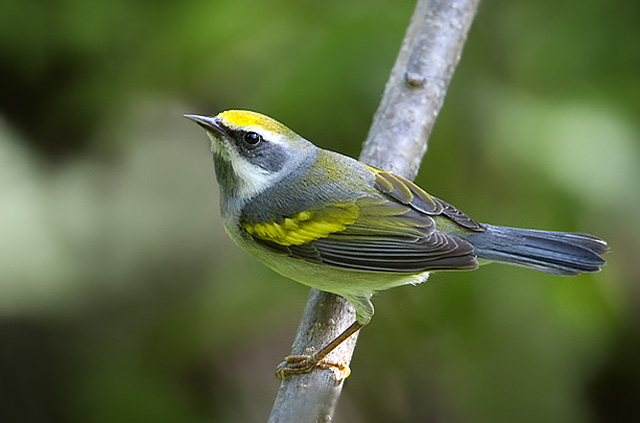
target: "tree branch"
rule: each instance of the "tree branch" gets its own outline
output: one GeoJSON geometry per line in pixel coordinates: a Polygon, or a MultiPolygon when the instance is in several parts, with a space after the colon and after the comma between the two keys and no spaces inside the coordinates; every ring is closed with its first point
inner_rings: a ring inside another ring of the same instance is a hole
{"type": "MultiPolygon", "coordinates": [[[[410,179],[415,178],[427,146],[427,140],[443,102],[446,91],[460,57],[465,40],[477,8],[478,0],[418,0],[417,4],[397,59],[392,71],[360,157],[362,161],[391,171],[410,179]]],[[[282,382],[269,419],[269,423],[286,422],[321,422],[330,421],[343,384],[331,370],[316,368],[308,374],[290,375],[282,382]]],[[[355,312],[347,301],[336,295],[312,289],[292,349],[292,355],[308,354],[313,352],[310,348],[322,348],[349,326],[355,319],[355,312]]],[[[327,356],[331,361],[349,363],[355,347],[356,334],[327,356]]]]}

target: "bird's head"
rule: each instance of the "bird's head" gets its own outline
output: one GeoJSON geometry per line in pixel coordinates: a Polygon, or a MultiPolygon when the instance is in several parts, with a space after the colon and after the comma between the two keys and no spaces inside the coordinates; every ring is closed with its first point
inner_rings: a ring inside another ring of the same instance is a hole
{"type": "Polygon", "coordinates": [[[237,199],[245,200],[257,195],[284,177],[296,171],[317,148],[281,123],[267,116],[255,112],[239,110],[228,110],[213,117],[196,115],[184,115],[204,128],[211,141],[218,181],[223,191],[237,199]]]}

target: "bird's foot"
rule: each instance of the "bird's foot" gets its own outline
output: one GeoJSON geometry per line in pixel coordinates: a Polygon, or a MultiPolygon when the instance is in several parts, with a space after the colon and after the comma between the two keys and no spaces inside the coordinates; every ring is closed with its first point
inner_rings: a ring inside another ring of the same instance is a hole
{"type": "Polygon", "coordinates": [[[327,358],[320,359],[315,355],[293,355],[285,357],[285,361],[279,364],[276,369],[276,377],[282,380],[289,375],[296,374],[301,374],[308,373],[316,367],[327,370],[331,370],[333,371],[337,381],[341,381],[347,378],[351,372],[350,368],[346,364],[333,362],[326,359],[327,358]]]}

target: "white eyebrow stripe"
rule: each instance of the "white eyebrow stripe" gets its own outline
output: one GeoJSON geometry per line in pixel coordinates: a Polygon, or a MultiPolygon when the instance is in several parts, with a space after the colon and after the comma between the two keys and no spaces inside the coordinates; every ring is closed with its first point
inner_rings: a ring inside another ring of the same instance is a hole
{"type": "Polygon", "coordinates": [[[257,125],[251,125],[253,126],[241,127],[234,129],[249,132],[254,132],[262,136],[263,139],[267,142],[282,145],[286,143],[285,137],[281,134],[270,131],[257,125]]]}

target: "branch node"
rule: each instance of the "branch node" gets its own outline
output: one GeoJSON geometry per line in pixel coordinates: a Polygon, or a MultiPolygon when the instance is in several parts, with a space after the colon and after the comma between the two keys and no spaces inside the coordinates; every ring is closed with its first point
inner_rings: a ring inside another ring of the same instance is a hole
{"type": "MultiPolygon", "coordinates": [[[[382,168],[411,179],[417,174],[421,159],[427,148],[427,140],[443,102],[444,96],[458,61],[479,0],[418,0],[401,48],[367,138],[363,145],[360,161],[382,168]]],[[[330,421],[343,384],[332,371],[316,368],[310,372],[285,378],[282,382],[269,419],[269,423],[312,421],[330,421]]],[[[353,307],[342,297],[312,289],[294,343],[292,354],[297,356],[305,347],[326,345],[349,326],[355,318],[353,307]]],[[[348,366],[355,345],[356,333],[332,352],[331,361],[343,362],[348,366]]]]}
{"type": "Polygon", "coordinates": [[[421,76],[419,73],[409,71],[405,73],[405,82],[408,87],[413,88],[421,88],[425,86],[426,82],[426,78],[421,76]]]}

